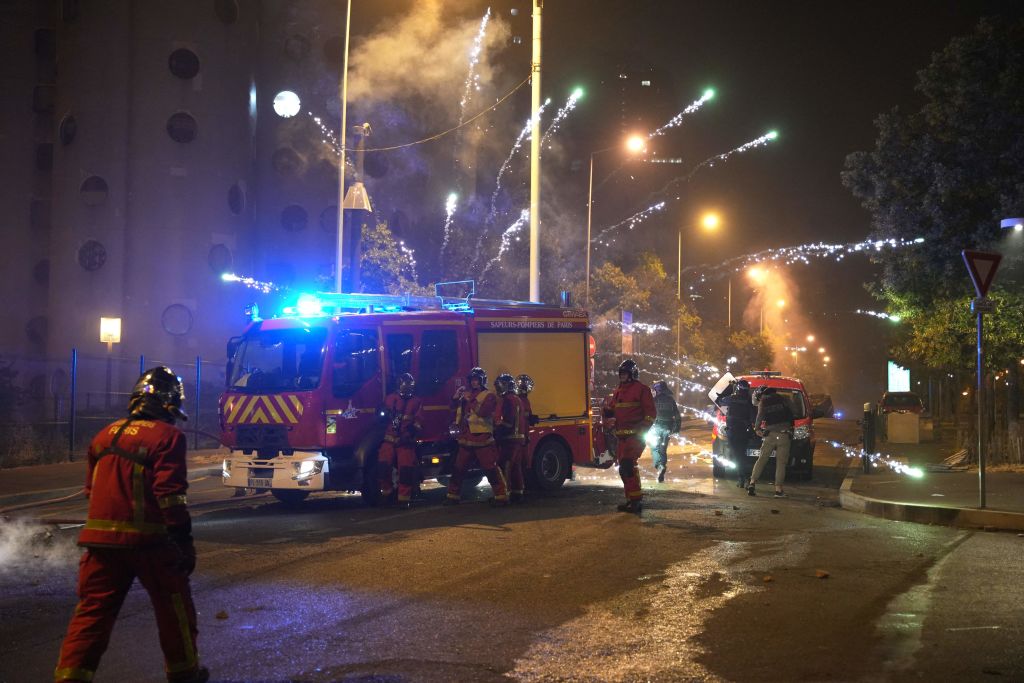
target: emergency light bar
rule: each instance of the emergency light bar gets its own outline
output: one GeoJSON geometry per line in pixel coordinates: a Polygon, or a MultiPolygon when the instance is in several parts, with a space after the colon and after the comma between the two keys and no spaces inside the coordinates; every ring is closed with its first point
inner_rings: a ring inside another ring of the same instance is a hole
{"type": "Polygon", "coordinates": [[[772,371],[765,370],[761,371],[755,371],[748,374],[764,378],[777,377],[784,375],[781,371],[772,371]]]}
{"type": "Polygon", "coordinates": [[[284,314],[305,317],[327,316],[345,312],[390,312],[432,310],[445,310],[459,312],[468,312],[472,310],[471,304],[505,308],[510,307],[524,307],[528,308],[543,307],[543,303],[508,300],[473,299],[475,292],[475,281],[444,282],[435,284],[435,296],[412,295],[411,293],[399,294],[337,293],[326,292],[304,293],[299,296],[295,306],[284,308],[284,314]],[[449,285],[468,285],[469,292],[460,297],[446,297],[441,294],[441,288],[449,285]]]}

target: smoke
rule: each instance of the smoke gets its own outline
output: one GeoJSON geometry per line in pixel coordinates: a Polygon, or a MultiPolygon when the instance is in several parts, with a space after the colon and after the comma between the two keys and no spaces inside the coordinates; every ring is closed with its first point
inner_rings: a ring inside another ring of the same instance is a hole
{"type": "Polygon", "coordinates": [[[795,376],[805,375],[811,364],[819,365],[817,349],[818,345],[807,343],[807,335],[816,333],[804,312],[800,299],[800,287],[786,270],[776,267],[756,266],[750,278],[756,281],[754,294],[744,312],[744,320],[748,328],[755,330],[762,329],[772,348],[774,359],[774,368],[795,376]]]}
{"type": "Polygon", "coordinates": [[[43,525],[23,520],[13,519],[0,521],[0,574],[28,570],[36,571],[40,569],[73,568],[76,564],[81,552],[74,542],[74,535],[64,534],[51,525],[43,525]]]}
{"type": "MultiPolygon", "coordinates": [[[[379,25],[369,37],[355,43],[350,59],[349,99],[363,103],[403,100],[413,97],[429,103],[437,120],[457,120],[465,86],[463,76],[482,22],[479,17],[464,16],[453,19],[450,5],[446,7],[442,0],[421,0],[413,4],[409,15],[391,20],[391,25],[379,25]]],[[[475,89],[490,89],[497,74],[490,60],[494,52],[508,42],[509,26],[499,17],[493,17],[483,35],[473,77],[475,89]]]]}

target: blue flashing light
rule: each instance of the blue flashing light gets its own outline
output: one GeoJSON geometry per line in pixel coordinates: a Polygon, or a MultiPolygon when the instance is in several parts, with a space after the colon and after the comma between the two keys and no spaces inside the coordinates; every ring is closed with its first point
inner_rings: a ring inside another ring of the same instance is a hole
{"type": "Polygon", "coordinates": [[[300,316],[315,316],[323,314],[323,308],[320,299],[311,294],[303,293],[298,298],[295,309],[300,316]]]}

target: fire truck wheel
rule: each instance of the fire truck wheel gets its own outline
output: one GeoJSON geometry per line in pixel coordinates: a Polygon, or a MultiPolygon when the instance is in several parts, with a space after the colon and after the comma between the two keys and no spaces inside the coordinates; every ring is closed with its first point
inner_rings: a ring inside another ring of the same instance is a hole
{"type": "Polygon", "coordinates": [[[276,499],[286,505],[290,506],[299,504],[307,498],[309,494],[308,491],[285,489],[272,489],[272,494],[276,499]]]}
{"type": "Polygon", "coordinates": [[[569,454],[564,444],[556,439],[550,438],[541,442],[535,451],[532,464],[530,470],[538,488],[542,490],[555,490],[561,487],[569,474],[569,454]]]}

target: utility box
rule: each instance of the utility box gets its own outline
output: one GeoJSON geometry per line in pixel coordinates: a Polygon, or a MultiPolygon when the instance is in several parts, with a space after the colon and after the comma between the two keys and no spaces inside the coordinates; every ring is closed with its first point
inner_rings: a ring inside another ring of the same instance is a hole
{"type": "Polygon", "coordinates": [[[890,443],[911,443],[915,444],[920,443],[920,416],[915,413],[890,413],[886,415],[886,440],[890,443]]]}

